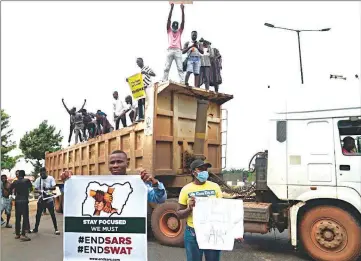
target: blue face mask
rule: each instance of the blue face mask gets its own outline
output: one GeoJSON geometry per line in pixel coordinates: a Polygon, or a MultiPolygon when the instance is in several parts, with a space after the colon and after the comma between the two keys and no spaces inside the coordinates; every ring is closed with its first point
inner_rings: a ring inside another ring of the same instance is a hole
{"type": "Polygon", "coordinates": [[[201,173],[200,171],[196,177],[201,183],[206,182],[209,176],[209,175],[207,171],[202,171],[201,173]]]}

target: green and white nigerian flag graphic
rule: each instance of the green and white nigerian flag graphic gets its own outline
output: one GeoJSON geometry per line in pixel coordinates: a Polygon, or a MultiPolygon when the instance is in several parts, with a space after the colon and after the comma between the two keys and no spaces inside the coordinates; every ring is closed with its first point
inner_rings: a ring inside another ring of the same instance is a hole
{"type": "Polygon", "coordinates": [[[64,197],[64,261],[81,261],[98,260],[147,261],[147,188],[139,176],[123,175],[125,176],[74,176],[65,182],[64,197]]]}

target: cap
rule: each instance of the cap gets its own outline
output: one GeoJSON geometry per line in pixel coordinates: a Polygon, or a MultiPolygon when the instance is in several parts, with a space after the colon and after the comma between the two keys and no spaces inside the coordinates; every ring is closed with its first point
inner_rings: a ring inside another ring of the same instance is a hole
{"type": "Polygon", "coordinates": [[[197,168],[204,166],[208,168],[212,167],[213,166],[209,163],[205,163],[203,160],[199,159],[196,159],[198,160],[194,160],[190,165],[190,167],[193,171],[194,170],[197,168]]]}

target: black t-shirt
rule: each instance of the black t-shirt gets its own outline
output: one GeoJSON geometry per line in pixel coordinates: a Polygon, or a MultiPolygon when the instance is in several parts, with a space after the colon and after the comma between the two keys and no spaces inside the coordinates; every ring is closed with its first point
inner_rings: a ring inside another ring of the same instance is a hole
{"type": "Polygon", "coordinates": [[[23,178],[24,179],[19,179],[14,182],[11,186],[11,190],[15,189],[15,193],[16,197],[15,200],[17,201],[21,200],[21,201],[25,200],[28,201],[29,197],[29,191],[32,187],[30,180],[23,178]]]}

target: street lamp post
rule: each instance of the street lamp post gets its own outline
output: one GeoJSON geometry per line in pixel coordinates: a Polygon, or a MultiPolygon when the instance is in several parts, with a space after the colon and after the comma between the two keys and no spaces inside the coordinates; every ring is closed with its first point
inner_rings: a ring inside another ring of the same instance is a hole
{"type": "Polygon", "coordinates": [[[299,56],[300,66],[301,79],[301,83],[304,84],[303,75],[303,71],[302,60],[301,51],[300,36],[300,32],[310,31],[314,31],[323,32],[331,30],[331,28],[327,28],[315,30],[299,30],[287,28],[274,26],[273,24],[265,23],[264,25],[268,27],[273,28],[281,29],[295,32],[297,33],[298,41],[299,56]]]}

